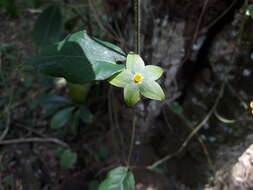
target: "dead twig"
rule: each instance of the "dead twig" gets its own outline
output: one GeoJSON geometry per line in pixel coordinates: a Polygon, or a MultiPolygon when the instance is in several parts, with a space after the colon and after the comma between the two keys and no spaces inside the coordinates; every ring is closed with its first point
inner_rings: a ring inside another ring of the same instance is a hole
{"type": "Polygon", "coordinates": [[[37,142],[38,143],[54,143],[64,147],[69,148],[69,145],[66,143],[56,138],[29,138],[23,139],[25,138],[22,138],[18,139],[6,140],[0,141],[0,145],[18,144],[25,143],[37,142]]]}

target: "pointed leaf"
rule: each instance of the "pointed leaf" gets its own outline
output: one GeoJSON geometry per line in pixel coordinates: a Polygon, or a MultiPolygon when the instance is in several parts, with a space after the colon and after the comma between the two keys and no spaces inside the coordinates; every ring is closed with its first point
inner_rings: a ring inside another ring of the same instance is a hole
{"type": "Polygon", "coordinates": [[[125,167],[119,167],[114,169],[109,172],[106,179],[100,184],[99,189],[100,190],[135,190],[135,182],[133,174],[125,167]]]}
{"type": "Polygon", "coordinates": [[[156,80],[160,78],[163,73],[163,69],[161,67],[152,65],[147,65],[146,67],[145,65],[144,72],[144,78],[148,78],[150,80],[156,80]]]}
{"type": "Polygon", "coordinates": [[[120,87],[124,87],[131,82],[132,76],[132,75],[129,70],[125,70],[127,69],[123,70],[122,72],[118,73],[110,78],[109,81],[109,83],[115,86],[120,87]]]}
{"type": "Polygon", "coordinates": [[[68,108],[67,108],[60,111],[55,114],[51,121],[50,126],[50,127],[55,129],[58,128],[62,127],[63,126],[69,122],[72,116],[72,112],[74,108],[72,107],[68,108]]]}
{"type": "Polygon", "coordinates": [[[140,85],[140,93],[144,96],[148,98],[157,100],[161,100],[165,99],[165,95],[162,89],[159,84],[154,81],[150,81],[152,80],[148,81],[141,82],[143,83],[141,84],[140,85]]]}
{"type": "Polygon", "coordinates": [[[82,106],[81,105],[80,112],[80,117],[83,122],[87,124],[91,124],[93,121],[93,115],[86,107],[82,106]]]}
{"type": "Polygon", "coordinates": [[[183,113],[183,108],[182,107],[178,102],[174,101],[172,102],[171,102],[168,104],[171,110],[172,111],[177,114],[180,115],[184,114],[183,113]]]}
{"type": "Polygon", "coordinates": [[[78,44],[73,42],[69,42],[62,46],[60,44],[51,46],[44,51],[41,56],[34,57],[31,61],[37,69],[37,71],[50,76],[59,77],[64,77],[68,81],[72,83],[84,84],[89,81],[95,80],[95,74],[92,68],[92,66],[89,62],[87,58],[84,54],[81,48],[78,44]]]}
{"type": "Polygon", "coordinates": [[[145,65],[144,62],[141,57],[137,54],[131,53],[130,52],[127,56],[126,68],[131,71],[136,73],[140,72],[144,69],[145,65]]]}
{"type": "Polygon", "coordinates": [[[71,151],[71,150],[68,149],[64,151],[60,158],[60,164],[62,168],[70,168],[76,163],[77,159],[77,155],[76,153],[71,151]]]}
{"type": "Polygon", "coordinates": [[[77,110],[74,114],[73,112],[73,116],[70,124],[70,130],[73,135],[77,135],[78,131],[80,116],[80,110],[77,110]]]}
{"type": "Polygon", "coordinates": [[[83,84],[90,81],[97,80],[103,80],[108,78],[114,74],[122,70],[125,67],[122,65],[117,65],[116,61],[125,61],[125,55],[123,51],[118,47],[110,43],[99,40],[95,38],[89,37],[85,31],[81,31],[70,35],[62,41],[57,44],[52,45],[46,48],[42,51],[41,55],[35,57],[30,61],[39,72],[46,74],[50,76],[59,77],[64,77],[68,81],[72,83],[83,84]]]}
{"type": "Polygon", "coordinates": [[[137,85],[133,84],[129,84],[125,86],[124,91],[124,99],[127,105],[132,106],[136,104],[140,99],[140,91],[137,85]]]}
{"type": "Polygon", "coordinates": [[[120,65],[108,62],[102,61],[99,61],[95,62],[93,66],[93,70],[95,71],[96,80],[103,80],[108,78],[114,74],[118,72],[123,70],[124,69],[124,65],[120,65]]]}
{"type": "Polygon", "coordinates": [[[51,6],[43,11],[39,16],[35,24],[33,32],[33,38],[36,44],[40,46],[48,45],[49,44],[58,41],[61,33],[60,33],[62,29],[62,16],[61,11],[59,7],[51,6]]]}

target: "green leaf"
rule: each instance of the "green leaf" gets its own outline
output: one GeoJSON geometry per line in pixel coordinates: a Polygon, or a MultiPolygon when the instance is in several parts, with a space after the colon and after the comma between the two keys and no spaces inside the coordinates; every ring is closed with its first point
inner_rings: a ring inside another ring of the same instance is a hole
{"type": "Polygon", "coordinates": [[[71,151],[72,150],[67,149],[67,151],[66,149],[62,155],[61,155],[60,159],[60,163],[61,167],[66,169],[69,168],[70,168],[76,163],[77,159],[77,155],[76,153],[71,151]]]}
{"type": "Polygon", "coordinates": [[[140,72],[144,69],[145,65],[143,60],[142,59],[138,54],[130,53],[127,55],[127,59],[126,66],[127,70],[129,70],[136,73],[140,72]]]}
{"type": "Polygon", "coordinates": [[[109,172],[106,179],[100,184],[99,189],[100,190],[135,190],[135,182],[133,174],[125,167],[119,167],[114,169],[109,172]]]}
{"type": "Polygon", "coordinates": [[[79,120],[80,116],[80,112],[78,109],[74,114],[72,118],[71,125],[70,123],[70,128],[73,135],[77,135],[78,131],[79,120]]]}
{"type": "Polygon", "coordinates": [[[82,106],[80,108],[80,118],[83,122],[87,124],[91,124],[92,123],[94,118],[93,115],[86,107],[82,106]]]}
{"type": "Polygon", "coordinates": [[[156,80],[160,78],[163,73],[163,69],[161,67],[152,65],[147,65],[146,67],[145,65],[144,72],[144,78],[148,78],[150,80],[156,80]]]}
{"type": "Polygon", "coordinates": [[[75,103],[82,104],[86,101],[87,96],[91,86],[91,83],[81,84],[75,84],[68,82],[67,84],[71,98],[75,103]]]}
{"type": "Polygon", "coordinates": [[[170,101],[169,106],[171,110],[172,111],[177,114],[180,115],[184,114],[183,113],[183,108],[177,103],[179,102],[177,102],[173,101],[175,102],[171,102],[170,101]]]}
{"type": "Polygon", "coordinates": [[[110,77],[114,74],[123,70],[124,69],[124,65],[118,65],[113,63],[102,61],[98,61],[94,63],[93,68],[95,72],[96,80],[102,80],[106,79],[110,77]]]}
{"type": "Polygon", "coordinates": [[[87,58],[84,54],[82,48],[78,44],[73,42],[69,42],[64,45],[58,44],[53,45],[44,50],[40,56],[34,57],[31,61],[34,65],[37,71],[50,76],[57,77],[64,77],[68,82],[82,84],[95,79],[95,75],[92,66],[87,58]]]}
{"type": "Polygon", "coordinates": [[[124,87],[131,82],[132,76],[132,75],[129,70],[125,70],[127,69],[123,70],[122,72],[118,73],[110,78],[109,81],[109,83],[113,85],[118,87],[122,87],[122,88],[124,87]]]}
{"type": "Polygon", "coordinates": [[[98,154],[100,158],[100,159],[105,160],[109,154],[109,149],[105,147],[101,147],[98,152],[98,154]]]}
{"type": "Polygon", "coordinates": [[[148,98],[157,100],[161,100],[165,99],[165,95],[162,89],[159,84],[154,81],[150,80],[151,81],[143,81],[140,85],[140,93],[144,96],[148,98]]]}
{"type": "Polygon", "coordinates": [[[44,46],[54,42],[58,41],[61,33],[63,21],[62,23],[62,16],[60,8],[55,6],[52,6],[46,9],[41,13],[36,21],[33,32],[33,38],[36,44],[40,46],[44,46]]]}
{"type": "Polygon", "coordinates": [[[125,66],[116,64],[116,61],[125,61],[125,55],[123,51],[118,47],[110,43],[102,41],[92,37],[88,36],[85,31],[81,31],[70,35],[62,41],[57,44],[52,45],[48,47],[42,51],[41,55],[35,57],[30,61],[39,72],[46,74],[50,76],[59,77],[64,77],[68,81],[72,83],[83,84],[90,81],[97,80],[103,80],[108,78],[114,74],[122,70],[125,66]]]}
{"type": "Polygon", "coordinates": [[[13,176],[6,176],[5,178],[4,176],[3,183],[7,185],[12,186],[14,185],[14,180],[13,176]]]}
{"type": "Polygon", "coordinates": [[[91,180],[93,181],[89,182],[88,186],[88,190],[98,190],[99,185],[99,181],[95,180],[91,180]]]}
{"type": "Polygon", "coordinates": [[[66,149],[61,147],[58,147],[58,148],[53,151],[53,152],[56,157],[60,158],[62,154],[63,154],[66,149]]]}
{"type": "Polygon", "coordinates": [[[54,129],[59,128],[63,126],[68,123],[71,119],[72,115],[72,110],[73,112],[74,107],[69,107],[71,108],[67,108],[60,111],[55,114],[52,119],[50,125],[50,127],[54,129]]]}
{"type": "Polygon", "coordinates": [[[125,86],[124,91],[124,99],[127,105],[132,106],[136,104],[140,99],[140,91],[137,85],[133,84],[129,84],[125,86]]]}

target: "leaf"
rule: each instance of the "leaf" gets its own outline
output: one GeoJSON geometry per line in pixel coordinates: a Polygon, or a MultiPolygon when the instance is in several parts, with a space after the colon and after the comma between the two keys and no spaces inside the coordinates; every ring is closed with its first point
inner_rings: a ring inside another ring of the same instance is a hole
{"type": "Polygon", "coordinates": [[[87,124],[91,124],[93,121],[93,115],[86,107],[82,106],[80,108],[80,117],[83,122],[87,124]]]}
{"type": "Polygon", "coordinates": [[[76,84],[70,83],[68,82],[67,84],[71,98],[75,103],[82,104],[86,101],[87,96],[91,85],[91,83],[81,84],[76,84]]]}
{"type": "Polygon", "coordinates": [[[101,147],[98,152],[98,154],[100,158],[100,159],[105,160],[107,157],[109,153],[109,149],[105,147],[101,147]]]}
{"type": "Polygon", "coordinates": [[[159,167],[151,168],[150,170],[157,173],[164,174],[168,173],[168,169],[165,167],[161,166],[159,167]]]}
{"type": "Polygon", "coordinates": [[[59,128],[63,126],[69,122],[72,116],[72,112],[74,108],[75,107],[69,107],[71,108],[66,108],[56,113],[52,119],[50,125],[50,127],[54,129],[59,128]]]}
{"type": "Polygon", "coordinates": [[[67,81],[72,83],[83,84],[89,81],[95,80],[95,75],[92,66],[89,62],[82,49],[78,44],[73,42],[69,42],[62,46],[58,44],[53,45],[44,50],[40,56],[34,57],[31,61],[35,67],[37,71],[50,76],[57,77],[64,77],[67,81]]]}
{"type": "Polygon", "coordinates": [[[140,91],[142,95],[148,98],[157,100],[161,100],[165,99],[165,96],[163,91],[159,84],[157,82],[153,81],[149,80],[151,81],[146,81],[141,84],[140,87],[140,91]]]}
{"type": "Polygon", "coordinates": [[[129,84],[125,86],[124,91],[124,99],[127,105],[132,106],[136,104],[140,99],[140,91],[137,85],[133,84],[129,84]]]}
{"type": "Polygon", "coordinates": [[[76,153],[71,151],[72,150],[67,149],[67,151],[66,149],[62,155],[61,155],[60,159],[60,163],[61,167],[66,169],[69,168],[70,168],[76,163],[77,159],[77,155],[76,153]]]}
{"type": "Polygon", "coordinates": [[[235,123],[236,121],[237,120],[232,120],[224,118],[224,117],[217,113],[219,112],[215,111],[214,113],[217,119],[224,123],[229,124],[235,123]]]}
{"type": "Polygon", "coordinates": [[[53,151],[53,152],[56,157],[60,158],[62,154],[63,154],[66,149],[61,147],[58,147],[58,148],[53,151]]]}
{"type": "Polygon", "coordinates": [[[148,78],[150,80],[156,80],[160,78],[163,73],[163,69],[161,67],[152,65],[147,65],[146,67],[145,65],[144,72],[144,78],[148,78]]]}
{"type": "Polygon", "coordinates": [[[63,106],[69,105],[72,103],[69,100],[62,96],[48,94],[46,95],[45,95],[41,97],[40,96],[39,102],[42,107],[45,108],[49,109],[50,108],[58,107],[63,106]]]}
{"type": "Polygon", "coordinates": [[[7,185],[12,186],[14,185],[14,180],[13,176],[6,176],[5,178],[4,176],[3,183],[7,185]]]}
{"type": "Polygon", "coordinates": [[[94,63],[93,68],[95,72],[96,80],[103,80],[108,78],[112,76],[112,74],[114,74],[123,70],[124,68],[124,66],[122,65],[113,64],[109,62],[102,61],[98,61],[94,63]]]}
{"type": "Polygon", "coordinates": [[[33,38],[36,44],[40,46],[44,46],[58,41],[61,33],[62,27],[62,16],[60,8],[55,6],[52,6],[46,9],[41,13],[36,21],[33,32],[33,38]]]}
{"type": "Polygon", "coordinates": [[[47,75],[57,77],[64,77],[68,82],[79,84],[83,84],[90,81],[97,80],[103,80],[108,78],[114,74],[120,71],[124,68],[124,65],[120,65],[116,64],[116,61],[125,61],[125,55],[123,51],[118,47],[108,42],[105,42],[89,36],[85,31],[81,31],[68,36],[62,41],[56,44],[50,46],[46,48],[42,51],[41,55],[37,56],[30,60],[30,63],[32,63],[36,69],[38,71],[47,75]]]}
{"type": "Polygon", "coordinates": [[[181,115],[183,114],[183,108],[177,103],[179,102],[173,101],[175,102],[170,102],[169,104],[169,108],[172,109],[170,110],[179,115],[181,115]]]}
{"type": "Polygon", "coordinates": [[[93,181],[89,182],[88,186],[88,190],[98,190],[99,184],[100,183],[96,180],[91,180],[93,181]]]}
{"type": "Polygon", "coordinates": [[[112,170],[108,173],[107,177],[99,186],[99,190],[135,190],[135,182],[133,174],[125,167],[119,167],[112,170]]]}
{"type": "Polygon", "coordinates": [[[71,123],[70,128],[73,135],[77,135],[78,131],[79,120],[80,116],[80,111],[78,110],[74,113],[71,123]]]}

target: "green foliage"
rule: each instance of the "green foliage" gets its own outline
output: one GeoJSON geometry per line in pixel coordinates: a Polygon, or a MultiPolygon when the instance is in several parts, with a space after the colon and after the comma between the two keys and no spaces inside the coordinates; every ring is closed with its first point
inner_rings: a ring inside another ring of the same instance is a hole
{"type": "Polygon", "coordinates": [[[171,102],[168,104],[170,109],[172,109],[170,110],[179,115],[181,115],[183,114],[183,108],[177,103],[179,102],[174,102],[176,101],[172,102],[171,102]]]}
{"type": "Polygon", "coordinates": [[[13,186],[14,185],[14,181],[13,176],[6,176],[5,178],[4,176],[3,183],[9,186],[13,186]]]}
{"type": "Polygon", "coordinates": [[[105,160],[109,154],[109,152],[108,148],[104,147],[100,147],[99,152],[98,150],[98,155],[101,160],[105,160]]]}
{"type": "Polygon", "coordinates": [[[51,6],[43,11],[38,17],[34,26],[33,35],[34,42],[39,46],[45,46],[58,41],[60,37],[62,29],[63,22],[62,21],[62,16],[60,8],[55,6],[51,6]]]}
{"type": "Polygon", "coordinates": [[[61,167],[66,169],[69,168],[70,168],[76,163],[77,159],[77,155],[76,153],[71,151],[72,150],[65,150],[61,156],[60,159],[60,163],[61,167]]]}
{"type": "Polygon", "coordinates": [[[57,156],[60,160],[60,166],[65,169],[70,168],[76,163],[77,159],[77,154],[71,150],[69,149],[60,148],[56,149],[54,153],[56,157],[57,156]]]}
{"type": "Polygon", "coordinates": [[[99,190],[135,190],[135,182],[134,177],[131,171],[127,170],[129,169],[125,167],[119,167],[114,169],[109,172],[106,178],[99,186],[99,190]]]}
{"type": "Polygon", "coordinates": [[[62,110],[61,110],[54,115],[51,121],[50,126],[51,128],[55,129],[60,128],[67,124],[71,119],[72,115],[72,111],[74,110],[74,107],[68,107],[70,108],[66,108],[62,110]]]}
{"type": "Polygon", "coordinates": [[[125,55],[123,51],[118,47],[110,43],[99,40],[95,38],[89,36],[85,31],[81,31],[68,36],[62,41],[56,44],[50,46],[44,49],[40,55],[33,58],[30,63],[32,63],[36,69],[38,71],[47,75],[57,77],[64,77],[68,81],[72,83],[79,84],[83,84],[95,80],[104,80],[108,78],[114,74],[122,70],[125,66],[116,64],[115,65],[116,61],[125,61],[125,55]]]}
{"type": "Polygon", "coordinates": [[[84,106],[80,106],[80,118],[83,122],[87,124],[91,124],[93,121],[93,114],[84,106]]]}
{"type": "Polygon", "coordinates": [[[17,16],[17,8],[15,0],[0,0],[0,9],[3,9],[13,16],[17,16]]]}
{"type": "Polygon", "coordinates": [[[67,85],[69,90],[69,94],[74,102],[78,103],[79,104],[85,103],[87,97],[91,84],[92,83],[87,83],[80,85],[81,84],[76,84],[68,83],[67,85]]]}
{"type": "Polygon", "coordinates": [[[76,104],[76,102],[72,101],[69,100],[62,96],[52,95],[46,95],[39,100],[41,106],[47,110],[48,110],[44,116],[45,117],[49,117],[53,116],[51,120],[50,127],[54,129],[58,129],[66,125],[69,125],[70,129],[65,131],[70,132],[74,135],[76,135],[78,131],[79,127],[80,121],[88,125],[92,124],[94,117],[93,115],[88,108],[81,104],[76,104]]]}
{"type": "Polygon", "coordinates": [[[92,180],[90,183],[89,181],[88,190],[98,190],[99,184],[100,183],[96,180],[92,180]]]}

